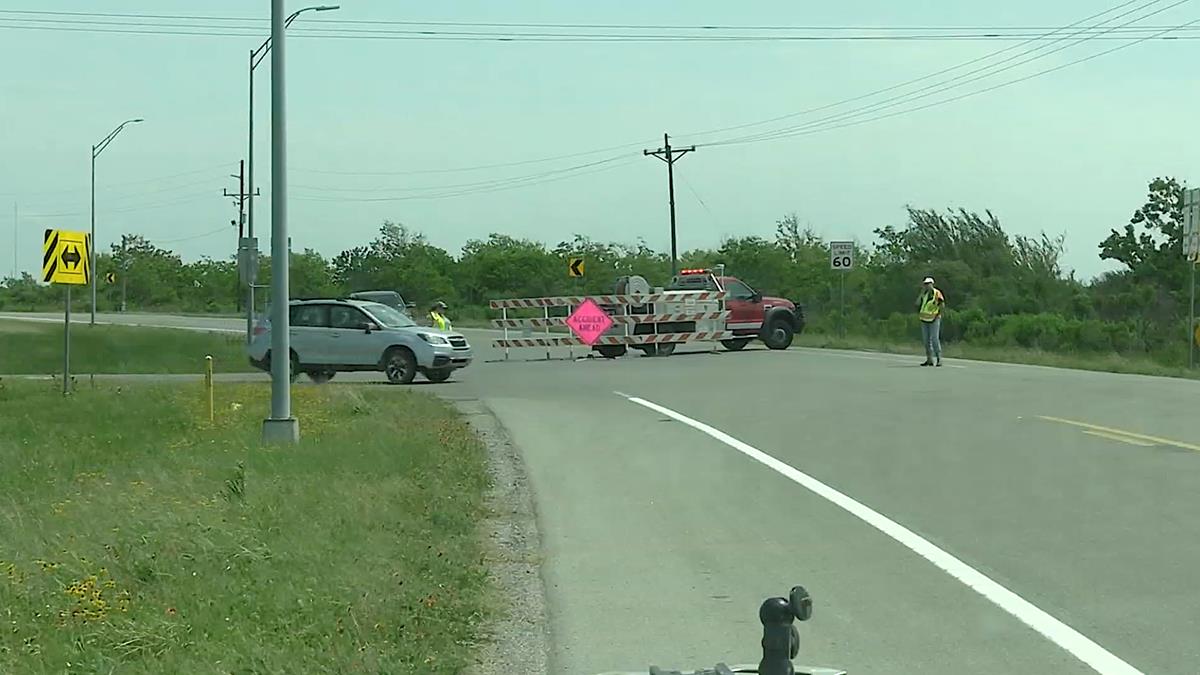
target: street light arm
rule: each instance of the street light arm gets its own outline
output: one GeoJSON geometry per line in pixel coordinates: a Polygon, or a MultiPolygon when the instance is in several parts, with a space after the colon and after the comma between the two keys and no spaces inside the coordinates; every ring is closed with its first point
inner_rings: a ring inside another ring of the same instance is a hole
{"type": "MultiPolygon", "coordinates": [[[[289,27],[300,15],[306,12],[313,11],[319,12],[326,11],[331,11],[340,9],[340,5],[322,5],[303,8],[292,13],[285,19],[284,24],[285,28],[289,27]]],[[[270,48],[271,39],[269,36],[259,47],[252,52],[253,57],[251,69],[256,68],[265,57],[270,48]]]]}
{"type": "Polygon", "coordinates": [[[115,138],[126,125],[134,123],[140,123],[144,121],[142,118],[134,118],[123,122],[119,125],[99,143],[93,146],[93,158],[98,157],[103,151],[115,138]]]}

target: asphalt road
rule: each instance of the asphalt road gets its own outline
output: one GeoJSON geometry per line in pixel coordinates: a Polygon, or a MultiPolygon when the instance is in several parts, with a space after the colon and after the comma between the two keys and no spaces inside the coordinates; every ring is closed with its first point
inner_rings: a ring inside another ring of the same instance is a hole
{"type": "MultiPolygon", "coordinates": [[[[539,511],[556,672],[585,674],[658,665],[682,668],[758,660],[758,602],[802,582],[817,603],[813,621],[802,625],[802,662],[843,667],[853,673],[1200,673],[1200,437],[1193,432],[1197,382],[963,361],[942,369],[918,368],[913,358],[813,350],[678,353],[670,358],[599,359],[535,361],[545,350],[513,350],[510,361],[487,346],[489,332],[467,331],[481,360],[435,391],[451,398],[479,398],[497,414],[523,452],[539,511]]],[[[102,317],[123,322],[237,330],[245,325],[234,319],[102,317]]]]}

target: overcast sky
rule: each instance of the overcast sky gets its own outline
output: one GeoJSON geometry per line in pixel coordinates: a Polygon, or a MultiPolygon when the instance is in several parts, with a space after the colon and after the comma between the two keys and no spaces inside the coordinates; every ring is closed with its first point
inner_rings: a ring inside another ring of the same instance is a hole
{"type": "MultiPolygon", "coordinates": [[[[342,0],[342,10],[301,17],[288,43],[290,223],[294,246],[333,254],[371,239],[384,219],[404,222],[455,254],[466,240],[499,232],[556,243],[574,233],[668,249],[665,166],[640,154],[670,132],[680,145],[725,140],[827,117],[938,81],[930,80],[871,99],[757,126],[711,134],[696,132],[751,123],[836,103],[1012,47],[995,61],[1031,49],[1011,41],[796,41],[651,43],[487,42],[305,37],[317,28],[398,30],[405,26],[333,23],[350,20],[785,26],[1062,26],[1117,5],[1117,0],[1004,3],[762,0],[733,3],[709,0],[579,2],[342,0]],[[462,172],[432,172],[583,153],[616,146],[624,147],[551,161],[462,172]],[[479,190],[512,185],[488,181],[526,176],[532,177],[518,189],[479,190]],[[612,159],[592,167],[554,174],[572,166],[612,159]]],[[[995,211],[1010,232],[1067,234],[1066,265],[1087,278],[1109,267],[1097,258],[1097,243],[1142,203],[1149,178],[1166,174],[1200,183],[1200,88],[1196,78],[1200,41],[1151,41],[995,91],[863,124],[757,143],[703,146],[676,164],[680,249],[716,246],[724,236],[773,234],[774,220],[792,211],[825,237],[871,240],[874,227],[904,223],[904,205],[995,211]]],[[[1,251],[11,248],[12,205],[19,210],[15,263],[25,271],[38,267],[42,228],[88,228],[89,148],[123,120],[143,116],[147,122],[127,128],[97,161],[97,232],[101,247],[132,231],[192,258],[229,256],[235,247],[234,207],[221,190],[236,191],[236,162],[247,154],[247,54],[262,38],[78,32],[90,20],[171,23],[166,20],[52,16],[54,30],[15,29],[24,15],[0,14],[0,213],[1,251]]],[[[268,0],[111,0],[8,0],[1,9],[247,17],[220,25],[267,27],[268,0]]],[[[256,71],[257,227],[265,244],[270,223],[269,60],[256,71]]],[[[1124,43],[1093,39],[1009,71],[878,113],[898,112],[1060,65],[1124,43]]],[[[1171,27],[1200,17],[1200,3],[1186,2],[1140,23],[1171,27]]],[[[1108,27],[1173,4],[1143,0],[1117,12],[1148,6],[1108,27]]],[[[14,262],[11,250],[0,266],[6,275],[14,262]]]]}

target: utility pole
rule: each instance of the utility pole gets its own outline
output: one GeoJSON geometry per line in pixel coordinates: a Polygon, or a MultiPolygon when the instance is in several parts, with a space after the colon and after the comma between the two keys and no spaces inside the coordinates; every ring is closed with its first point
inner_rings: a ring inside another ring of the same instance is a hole
{"type": "Polygon", "coordinates": [[[18,275],[18,205],[14,200],[13,207],[13,269],[12,276],[15,281],[18,275]]]}
{"type": "MultiPolygon", "coordinates": [[[[233,198],[238,211],[238,218],[235,222],[238,228],[238,232],[239,240],[245,236],[245,228],[247,217],[247,205],[248,201],[252,195],[246,189],[245,160],[239,160],[239,174],[229,176],[239,180],[238,192],[234,193],[229,192],[227,188],[223,190],[223,196],[233,198]]],[[[258,195],[258,191],[254,191],[254,196],[258,195]]]]}
{"type": "Polygon", "coordinates": [[[654,156],[665,162],[668,167],[668,185],[669,199],[672,277],[678,274],[678,260],[675,205],[673,175],[673,166],[676,161],[688,152],[695,151],[695,145],[684,148],[672,148],[669,141],[669,135],[664,133],[664,146],[656,151],[644,150],[643,155],[648,156],[654,156]]]}
{"type": "MultiPolygon", "coordinates": [[[[245,160],[239,160],[239,174],[230,176],[238,179],[239,183],[237,193],[230,193],[227,189],[223,191],[223,196],[232,197],[238,210],[238,219],[232,223],[238,228],[237,245],[235,249],[238,253],[237,259],[240,265],[241,257],[241,250],[243,243],[247,218],[247,207],[250,201],[257,191],[247,191],[246,184],[246,165],[245,160]]],[[[235,284],[235,304],[238,310],[242,309],[241,285],[240,268],[239,277],[235,284]]]]}

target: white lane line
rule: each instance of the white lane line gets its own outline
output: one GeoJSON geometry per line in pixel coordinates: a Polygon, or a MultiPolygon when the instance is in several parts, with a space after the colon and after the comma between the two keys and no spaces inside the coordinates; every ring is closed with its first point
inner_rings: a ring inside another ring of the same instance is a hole
{"type": "Polygon", "coordinates": [[[695,429],[742,453],[831,502],[918,554],[1068,652],[1099,673],[1119,675],[1142,675],[1140,671],[1090,639],[914,532],[856,500],[758,449],[715,428],[660,405],[637,397],[621,395],[631,402],[664,415],[695,429]]]}
{"type": "Polygon", "coordinates": [[[1154,447],[1155,444],[1147,441],[1136,438],[1103,431],[1089,430],[1085,430],[1081,433],[1141,447],[1154,447]]]}

